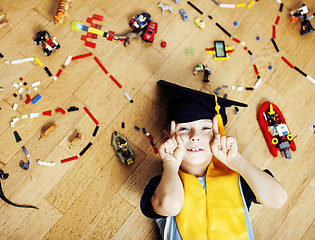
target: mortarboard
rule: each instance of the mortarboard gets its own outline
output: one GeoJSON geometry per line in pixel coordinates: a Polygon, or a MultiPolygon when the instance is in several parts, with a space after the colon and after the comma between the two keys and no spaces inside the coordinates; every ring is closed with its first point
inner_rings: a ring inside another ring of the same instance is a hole
{"type": "Polygon", "coordinates": [[[188,88],[172,83],[163,80],[159,80],[157,84],[171,90],[171,95],[168,101],[167,118],[167,123],[169,123],[173,120],[177,123],[181,123],[190,122],[203,119],[211,119],[216,115],[218,119],[219,132],[221,130],[220,134],[224,136],[224,126],[227,122],[227,118],[225,108],[233,106],[246,107],[249,105],[243,103],[219,97],[206,93],[188,88]]]}

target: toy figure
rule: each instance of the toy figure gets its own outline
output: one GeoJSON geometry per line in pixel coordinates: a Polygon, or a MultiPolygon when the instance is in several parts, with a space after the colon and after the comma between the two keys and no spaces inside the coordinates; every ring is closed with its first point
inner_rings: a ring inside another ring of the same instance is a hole
{"type": "Polygon", "coordinates": [[[45,137],[49,137],[48,136],[50,132],[54,132],[58,127],[58,125],[56,124],[52,124],[49,128],[44,131],[42,135],[39,139],[40,140],[45,137]]]}
{"type": "Polygon", "coordinates": [[[315,15],[315,13],[314,12],[311,16],[307,17],[307,13],[309,13],[309,11],[308,7],[304,4],[302,4],[302,7],[298,9],[294,10],[290,12],[291,18],[290,22],[294,23],[300,19],[303,19],[301,23],[301,29],[300,34],[303,35],[304,35],[313,31],[314,31],[314,29],[311,24],[310,21],[315,15]]]}
{"type": "Polygon", "coordinates": [[[10,23],[9,23],[7,19],[6,14],[2,14],[4,15],[0,15],[0,29],[6,25],[8,25],[12,27],[10,23]]]}
{"type": "Polygon", "coordinates": [[[112,135],[112,146],[114,149],[116,153],[119,160],[124,164],[129,165],[133,164],[135,157],[135,155],[132,149],[129,145],[127,139],[122,135],[114,131],[114,132],[112,135]]]}
{"type": "Polygon", "coordinates": [[[71,0],[60,0],[57,11],[56,16],[54,18],[54,22],[56,26],[63,22],[63,18],[65,17],[69,17],[68,9],[70,1],[71,0]]]}
{"type": "Polygon", "coordinates": [[[139,31],[132,31],[122,35],[118,35],[116,34],[115,33],[114,38],[121,39],[125,39],[124,44],[125,48],[127,46],[127,42],[130,46],[130,40],[133,39],[137,39],[144,33],[144,29],[140,29],[139,31]]]}
{"type": "Polygon", "coordinates": [[[55,50],[60,48],[60,44],[57,42],[55,37],[51,34],[45,30],[43,31],[39,31],[36,35],[36,39],[35,37],[34,41],[36,45],[40,45],[43,49],[46,56],[52,55],[51,54],[52,52],[56,52],[57,51],[55,50]]]}
{"type": "Polygon", "coordinates": [[[140,204],[141,210],[145,216],[155,219],[160,229],[164,239],[202,240],[207,239],[253,239],[253,235],[248,210],[252,202],[259,203],[274,208],[280,208],[287,200],[287,194],[279,182],[273,178],[268,170],[263,171],[254,166],[238,153],[237,143],[234,137],[225,136],[224,126],[227,122],[225,108],[234,105],[246,108],[245,104],[221,98],[164,81],[160,80],[158,84],[171,90],[172,92],[168,102],[167,121],[170,125],[169,139],[160,146],[159,151],[163,165],[162,175],[153,177],[145,188],[140,204]]]}

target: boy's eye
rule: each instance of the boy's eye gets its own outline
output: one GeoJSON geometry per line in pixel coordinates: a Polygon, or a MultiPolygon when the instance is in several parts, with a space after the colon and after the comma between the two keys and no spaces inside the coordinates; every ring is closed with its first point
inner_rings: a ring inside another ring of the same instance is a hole
{"type": "Polygon", "coordinates": [[[179,132],[182,131],[187,131],[189,129],[185,127],[180,127],[182,128],[179,128],[178,132],[179,130],[179,132]]]}
{"type": "Polygon", "coordinates": [[[202,130],[211,130],[213,128],[211,127],[203,127],[202,130]]]}

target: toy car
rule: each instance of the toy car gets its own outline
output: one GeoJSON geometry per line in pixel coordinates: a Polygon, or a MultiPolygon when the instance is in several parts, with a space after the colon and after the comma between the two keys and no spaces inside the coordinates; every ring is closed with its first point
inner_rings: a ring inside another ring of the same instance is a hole
{"type": "Polygon", "coordinates": [[[195,21],[196,25],[202,29],[206,28],[205,27],[205,23],[202,19],[198,18],[196,18],[195,21]]]}
{"type": "Polygon", "coordinates": [[[36,35],[36,39],[35,37],[34,41],[36,45],[39,45],[43,48],[45,55],[49,56],[51,53],[57,51],[55,50],[60,48],[60,44],[57,42],[55,37],[51,34],[45,30],[43,31],[39,31],[36,35]]]}
{"type": "Polygon", "coordinates": [[[258,112],[258,121],[261,129],[263,133],[269,149],[271,153],[274,157],[277,157],[277,151],[280,151],[281,155],[287,159],[291,159],[290,148],[292,151],[296,151],[296,146],[294,140],[294,138],[290,132],[287,125],[284,117],[282,113],[276,105],[267,101],[263,103],[258,112]]]}
{"type": "Polygon", "coordinates": [[[157,33],[157,27],[158,27],[157,23],[150,21],[149,25],[148,25],[146,30],[144,34],[142,35],[142,39],[147,42],[153,42],[155,33],[157,33]]]}
{"type": "Polygon", "coordinates": [[[302,7],[298,9],[291,11],[290,12],[291,18],[290,22],[293,23],[294,23],[300,19],[302,19],[301,26],[300,34],[303,35],[314,31],[314,29],[310,22],[310,18],[311,20],[315,15],[315,13],[307,17],[307,13],[309,13],[309,11],[308,7],[304,4],[302,4],[302,7]]]}
{"type": "Polygon", "coordinates": [[[183,20],[186,21],[188,20],[188,17],[184,9],[180,9],[179,12],[181,15],[183,20]]]}
{"type": "Polygon", "coordinates": [[[128,140],[122,135],[114,131],[114,133],[112,135],[112,142],[111,144],[114,149],[119,160],[124,164],[129,165],[133,164],[135,157],[135,155],[133,151],[129,145],[128,144],[128,140]]]}
{"type": "Polygon", "coordinates": [[[130,27],[134,30],[139,30],[147,26],[150,20],[151,16],[149,13],[142,12],[142,13],[137,15],[131,19],[129,23],[130,27]]]}

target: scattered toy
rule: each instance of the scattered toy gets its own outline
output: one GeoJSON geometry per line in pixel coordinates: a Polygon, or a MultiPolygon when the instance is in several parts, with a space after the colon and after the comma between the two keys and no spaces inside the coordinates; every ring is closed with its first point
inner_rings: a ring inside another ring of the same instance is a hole
{"type": "Polygon", "coordinates": [[[55,18],[54,16],[54,21],[55,25],[58,25],[63,22],[64,17],[69,17],[68,9],[70,1],[71,0],[60,0],[57,11],[55,18]]]}
{"type": "Polygon", "coordinates": [[[298,9],[294,10],[290,12],[291,18],[290,22],[294,23],[298,21],[300,19],[302,19],[301,26],[300,34],[303,35],[314,31],[314,29],[311,24],[310,21],[315,15],[315,13],[314,13],[308,17],[307,18],[307,13],[309,13],[309,11],[308,7],[304,4],[302,4],[302,7],[298,9]]]}
{"type": "Polygon", "coordinates": [[[287,159],[291,159],[290,148],[292,151],[296,151],[296,147],[295,145],[294,138],[290,132],[283,115],[279,108],[274,104],[268,101],[263,103],[258,112],[258,120],[259,124],[264,136],[271,154],[275,157],[277,157],[277,151],[280,151],[281,155],[287,159]]]}
{"type": "Polygon", "coordinates": [[[79,140],[81,140],[82,136],[80,133],[77,133],[73,140],[71,141],[69,147],[70,149],[74,147],[76,142],[79,140]]]}
{"type": "Polygon", "coordinates": [[[57,51],[55,50],[60,48],[60,44],[57,42],[55,37],[51,34],[45,30],[43,31],[39,31],[36,35],[36,39],[35,37],[34,41],[36,45],[40,45],[43,49],[46,56],[52,55],[51,54],[52,52],[56,52],[57,51]]]}
{"type": "Polygon", "coordinates": [[[172,15],[173,11],[172,13],[172,9],[171,5],[165,5],[160,2],[158,5],[161,9],[162,10],[162,14],[164,14],[164,11],[169,11],[172,15]]]}
{"type": "Polygon", "coordinates": [[[135,155],[133,151],[130,146],[129,147],[128,141],[124,136],[114,131],[114,133],[112,135],[112,139],[111,144],[115,151],[118,159],[124,164],[129,165],[133,164],[135,157],[135,155]]]}
{"type": "Polygon", "coordinates": [[[23,161],[20,162],[20,167],[25,170],[28,170],[29,168],[30,162],[29,159],[27,163],[23,161]]]}
{"type": "Polygon", "coordinates": [[[184,21],[188,21],[188,17],[184,9],[180,9],[179,12],[181,14],[182,18],[184,21]]]}
{"type": "Polygon", "coordinates": [[[150,21],[150,22],[147,27],[146,30],[142,36],[142,39],[147,42],[151,42],[152,43],[154,39],[154,35],[157,33],[157,29],[158,27],[157,23],[150,21]]]}
{"type": "Polygon", "coordinates": [[[134,30],[139,30],[146,27],[149,23],[151,16],[149,13],[143,12],[142,13],[137,15],[131,19],[129,23],[130,27],[134,30]]]}
{"type": "Polygon", "coordinates": [[[45,138],[48,137],[48,136],[50,132],[54,132],[58,127],[58,125],[56,124],[52,124],[49,128],[44,131],[42,135],[39,139],[40,140],[45,137],[45,138]]]}
{"type": "Polygon", "coordinates": [[[198,18],[197,17],[194,21],[199,28],[204,29],[205,27],[205,23],[202,19],[198,18]]]}
{"type": "Polygon", "coordinates": [[[6,198],[2,189],[1,182],[0,180],[0,198],[5,202],[11,205],[16,207],[27,208],[31,208],[38,209],[37,207],[29,205],[22,205],[16,204],[12,202],[6,198]]]}
{"type": "Polygon", "coordinates": [[[167,46],[167,43],[164,41],[161,42],[161,47],[164,48],[167,46]]]}

